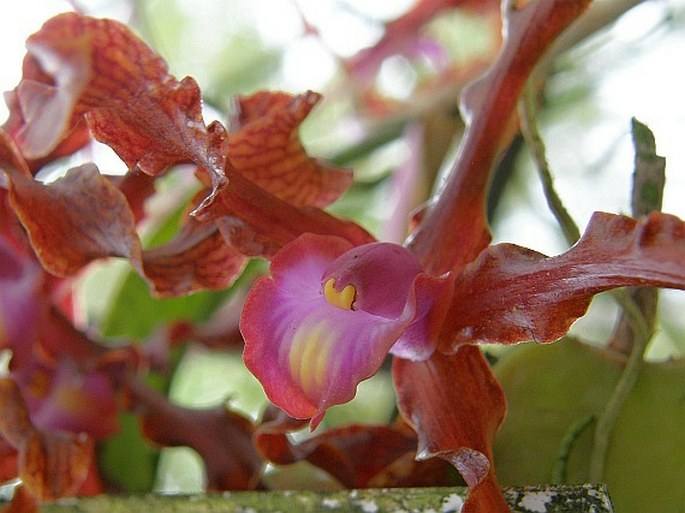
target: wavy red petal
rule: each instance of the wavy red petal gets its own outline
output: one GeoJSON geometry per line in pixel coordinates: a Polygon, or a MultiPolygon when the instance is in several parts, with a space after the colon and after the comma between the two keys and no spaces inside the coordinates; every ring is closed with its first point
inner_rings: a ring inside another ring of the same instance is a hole
{"type": "Polygon", "coordinates": [[[105,178],[101,176],[95,165],[88,164],[69,170],[65,176],[49,184],[44,184],[14,172],[11,179],[10,200],[15,212],[28,232],[33,247],[43,266],[52,274],[63,277],[75,274],[88,263],[96,259],[112,256],[126,257],[136,262],[140,260],[140,242],[136,233],[133,215],[123,194],[105,178]]]}
{"type": "Polygon", "coordinates": [[[230,164],[243,175],[271,194],[297,207],[312,206],[322,207],[337,199],[352,183],[352,172],[322,164],[307,155],[300,141],[297,129],[320,99],[320,95],[314,92],[293,96],[283,93],[260,92],[248,97],[239,99],[240,128],[228,136],[228,153],[230,164]]]}
{"type": "Polygon", "coordinates": [[[397,358],[393,359],[393,375],[398,397],[398,406],[403,417],[414,429],[418,436],[418,458],[440,457],[453,464],[469,486],[470,491],[463,511],[472,513],[505,512],[509,510],[496,480],[492,458],[492,447],[494,436],[505,415],[505,400],[503,392],[490,370],[489,365],[478,348],[474,346],[463,346],[455,355],[444,355],[437,352],[428,360],[416,362],[397,358]]]}
{"type": "Polygon", "coordinates": [[[7,377],[0,379],[0,402],[3,414],[0,419],[0,433],[18,452],[18,475],[31,495],[42,501],[50,501],[76,493],[86,478],[93,456],[93,447],[92,440],[84,434],[76,435],[69,433],[44,431],[36,429],[29,418],[28,408],[19,388],[13,380],[7,377]]]}
{"type": "Polygon", "coordinates": [[[112,20],[90,18],[74,13],[65,13],[48,20],[41,29],[27,40],[29,69],[39,68],[42,73],[33,72],[25,77],[15,90],[16,102],[20,108],[24,124],[15,128],[16,139],[24,155],[32,159],[46,156],[60,144],[84,115],[94,136],[114,149],[130,168],[138,167],[145,173],[156,175],[176,162],[194,162],[209,172],[215,183],[220,180],[223,163],[225,131],[218,126],[206,127],[202,118],[201,94],[197,85],[190,77],[178,81],[168,73],[167,64],[124,25],[112,20]]]}
{"type": "Polygon", "coordinates": [[[201,223],[189,218],[172,241],[158,248],[142,251],[135,225],[136,221],[127,198],[114,183],[129,185],[127,190],[140,210],[143,201],[153,190],[151,179],[145,175],[129,174],[122,179],[111,180],[102,176],[94,165],[86,165],[69,170],[65,176],[51,183],[44,184],[33,179],[27,166],[11,140],[1,131],[3,137],[0,146],[0,166],[6,169],[10,183],[10,201],[14,211],[27,231],[33,247],[46,270],[57,276],[63,277],[73,275],[95,259],[114,256],[128,258],[141,275],[149,281],[155,294],[161,297],[184,295],[203,289],[220,289],[229,286],[243,269],[246,258],[227,245],[215,223],[201,223]]]}
{"type": "Polygon", "coordinates": [[[159,297],[179,296],[206,289],[222,289],[230,286],[241,273],[248,259],[227,245],[215,223],[200,223],[190,218],[182,227],[178,234],[167,244],[143,252],[143,265],[144,275],[152,285],[154,294],[159,297]]]}
{"type": "Polygon", "coordinates": [[[228,243],[238,251],[248,256],[261,256],[270,258],[282,247],[305,232],[323,235],[333,235],[344,238],[356,246],[376,240],[371,235],[356,223],[338,218],[320,209],[313,207],[299,208],[274,196],[236,172],[227,171],[227,183],[219,187],[212,203],[199,206],[195,217],[203,221],[214,220],[221,230],[228,243]]]}
{"type": "Polygon", "coordinates": [[[442,331],[443,337],[439,347],[443,351],[453,351],[463,343],[486,342],[508,344],[532,340],[543,343],[556,340],[564,335],[575,320],[584,314],[593,296],[601,291],[623,286],[648,286],[685,288],[685,222],[673,216],[655,213],[639,221],[623,216],[597,212],[591,219],[585,234],[573,248],[558,257],[547,257],[534,251],[509,244],[496,245],[489,248],[456,279],[452,304],[442,331]]]}
{"type": "Polygon", "coordinates": [[[437,465],[414,461],[416,438],[410,430],[396,425],[386,426],[362,425],[358,424],[332,429],[296,444],[288,438],[288,433],[303,427],[304,423],[281,415],[278,419],[263,424],[256,429],[254,438],[256,447],[267,459],[276,464],[284,465],[300,461],[306,461],[326,471],[347,488],[360,488],[382,486],[394,487],[448,484],[446,465],[437,465]],[[429,482],[423,482],[425,466],[432,470],[429,482]]]}
{"type": "Polygon", "coordinates": [[[133,399],[143,418],[143,432],[153,443],[170,447],[185,446],[193,448],[202,458],[206,466],[207,478],[207,485],[210,490],[242,490],[254,488],[258,482],[258,476],[264,462],[252,444],[253,425],[249,420],[223,406],[203,409],[192,409],[170,404],[165,397],[137,382],[131,380],[129,384],[133,399]]]}

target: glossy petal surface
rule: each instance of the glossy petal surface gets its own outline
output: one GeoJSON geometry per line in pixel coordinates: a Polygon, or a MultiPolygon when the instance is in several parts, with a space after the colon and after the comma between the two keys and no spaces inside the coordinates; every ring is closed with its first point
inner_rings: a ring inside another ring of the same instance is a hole
{"type": "Polygon", "coordinates": [[[445,355],[436,351],[430,359],[417,363],[398,358],[393,360],[393,375],[398,395],[398,406],[401,413],[418,434],[418,445],[417,458],[422,459],[438,456],[453,464],[470,488],[469,497],[462,511],[472,513],[507,512],[507,507],[498,485],[492,463],[492,443],[496,432],[503,419],[506,407],[504,395],[479,348],[472,346],[463,346],[455,355],[445,355]]]}
{"type": "Polygon", "coordinates": [[[144,172],[155,176],[175,162],[193,161],[216,176],[221,172],[222,158],[216,153],[223,140],[224,132],[219,126],[206,127],[202,118],[200,90],[194,80],[188,78],[178,81],[169,74],[166,63],[126,26],[113,20],[98,19],[65,12],[51,19],[35,34],[27,40],[27,67],[34,72],[26,75],[14,92],[25,123],[13,134],[26,158],[38,158],[50,153],[84,116],[95,138],[111,146],[132,169],[137,166],[144,172]]]}
{"type": "Polygon", "coordinates": [[[441,342],[440,350],[450,353],[464,343],[484,342],[511,343],[533,340],[544,344],[563,337],[575,320],[584,314],[593,296],[602,291],[623,286],[648,286],[685,288],[685,223],[674,216],[655,213],[638,221],[622,216],[595,212],[580,242],[564,253],[555,257],[546,257],[534,251],[509,244],[494,245],[484,251],[456,280],[452,306],[442,331],[447,335],[441,342]]]}

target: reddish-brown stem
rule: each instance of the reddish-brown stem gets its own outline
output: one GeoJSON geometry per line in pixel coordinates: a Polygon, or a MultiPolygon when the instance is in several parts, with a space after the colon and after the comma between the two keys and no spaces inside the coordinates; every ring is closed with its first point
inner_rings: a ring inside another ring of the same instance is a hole
{"type": "Polygon", "coordinates": [[[438,273],[459,269],[472,260],[488,243],[490,238],[485,211],[486,198],[491,172],[499,151],[509,136],[514,108],[524,86],[534,67],[557,36],[584,11],[590,0],[537,0],[521,8],[509,5],[505,19],[505,40],[500,53],[488,72],[480,79],[469,86],[462,97],[462,109],[467,119],[467,127],[456,162],[444,185],[435,195],[417,228],[407,242],[409,249],[415,253],[429,272],[438,273]]]}

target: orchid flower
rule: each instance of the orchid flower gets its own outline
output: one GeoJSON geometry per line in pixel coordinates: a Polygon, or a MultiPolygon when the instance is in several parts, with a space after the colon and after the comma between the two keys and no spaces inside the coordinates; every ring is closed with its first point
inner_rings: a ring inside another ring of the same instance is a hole
{"type": "Polygon", "coordinates": [[[14,248],[12,248],[6,240],[0,236],[0,349],[11,349],[16,359],[26,361],[30,356],[30,348],[38,333],[41,312],[40,291],[43,276],[40,268],[28,259],[21,259],[14,248]]]}
{"type": "Polygon", "coordinates": [[[116,414],[115,394],[111,382],[105,373],[95,371],[86,373],[79,372],[66,362],[60,362],[56,368],[34,361],[32,365],[24,366],[12,374],[13,379],[21,388],[29,409],[33,423],[41,429],[63,431],[75,433],[87,433],[97,439],[104,439],[118,430],[119,426],[116,414]]]}
{"type": "MultiPolygon", "coordinates": [[[[463,144],[467,150],[479,151],[478,166],[471,166],[469,159],[462,159],[436,200],[429,205],[406,247],[378,242],[355,247],[349,242],[306,234],[285,246],[272,260],[271,275],[258,281],[245,302],[241,327],[245,340],[245,362],[262,382],[269,398],[297,418],[313,418],[312,426],[319,422],[327,407],[351,400],[357,383],[376,372],[388,351],[410,361],[427,361],[438,345],[445,311],[453,297],[461,298],[462,290],[452,291],[451,284],[466,263],[480,252],[489,238],[483,212],[489,168],[497,153],[497,145],[490,139],[482,149],[470,144],[468,131],[463,144]],[[465,229],[456,231],[450,223],[465,229]]],[[[581,3],[559,16],[558,30],[571,21],[582,9],[581,3]]],[[[528,10],[533,17],[548,9],[548,5],[528,10]]],[[[515,98],[509,95],[502,100],[512,109],[515,98]]],[[[512,80],[509,69],[495,79],[512,80]]],[[[531,62],[518,57],[520,63],[530,70],[531,62]]],[[[506,61],[513,56],[504,51],[499,59],[506,61]]],[[[489,127],[501,137],[502,127],[489,127]]],[[[538,42],[533,52],[539,54],[543,51],[538,42]]],[[[521,86],[526,75],[515,77],[521,86]]],[[[449,345],[440,348],[446,352],[454,350],[449,345]]],[[[476,86],[465,93],[473,95],[476,86]]],[[[483,102],[480,97],[470,103],[483,102]]],[[[531,20],[522,20],[522,26],[531,20]]]]}
{"type": "Polygon", "coordinates": [[[451,283],[448,278],[436,278],[423,273],[417,260],[409,251],[395,244],[377,242],[354,247],[341,238],[304,234],[277,253],[271,264],[271,276],[262,278],[254,285],[245,305],[240,327],[246,340],[244,359],[247,366],[263,384],[270,399],[296,418],[312,418],[312,429],[320,422],[327,408],[351,400],[360,381],[376,373],[388,353],[413,360],[427,359],[436,347],[435,323],[445,312],[446,302],[442,301],[449,293],[451,283]]]}
{"type": "Polygon", "coordinates": [[[82,372],[66,358],[59,360],[49,354],[54,347],[60,347],[61,352],[68,352],[68,339],[72,334],[64,329],[60,323],[50,320],[51,313],[46,293],[43,289],[44,272],[31,258],[22,257],[0,236],[0,348],[12,350],[10,375],[19,386],[27,405],[32,422],[40,429],[63,430],[75,433],[86,432],[97,438],[103,438],[112,434],[118,427],[113,387],[104,373],[95,370],[82,372]]]}

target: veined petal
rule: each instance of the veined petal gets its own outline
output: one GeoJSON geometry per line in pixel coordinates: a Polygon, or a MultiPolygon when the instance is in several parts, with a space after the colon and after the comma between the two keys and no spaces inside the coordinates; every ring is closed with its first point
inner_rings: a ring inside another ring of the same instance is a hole
{"type": "Polygon", "coordinates": [[[323,207],[336,199],[351,185],[352,175],[350,171],[330,166],[308,156],[300,140],[298,131],[301,124],[321,98],[319,94],[310,91],[300,95],[292,95],[282,92],[258,92],[248,97],[237,97],[239,128],[228,136],[228,155],[231,165],[242,174],[268,192],[297,207],[312,206],[323,207]]]}
{"type": "Polygon", "coordinates": [[[375,374],[389,352],[406,331],[407,336],[398,348],[398,352],[411,355],[413,359],[427,358],[434,349],[434,342],[422,336],[432,332],[429,326],[433,302],[447,289],[446,282],[423,274],[408,252],[401,247],[383,243],[374,243],[356,247],[341,238],[305,234],[283,248],[272,260],[271,275],[258,280],[247,298],[241,320],[241,330],[245,339],[244,361],[249,370],[260,380],[270,400],[295,418],[312,418],[312,427],[316,426],[330,406],[347,402],[354,397],[358,383],[375,374]],[[422,326],[414,329],[413,324],[418,318],[422,326]]]}

